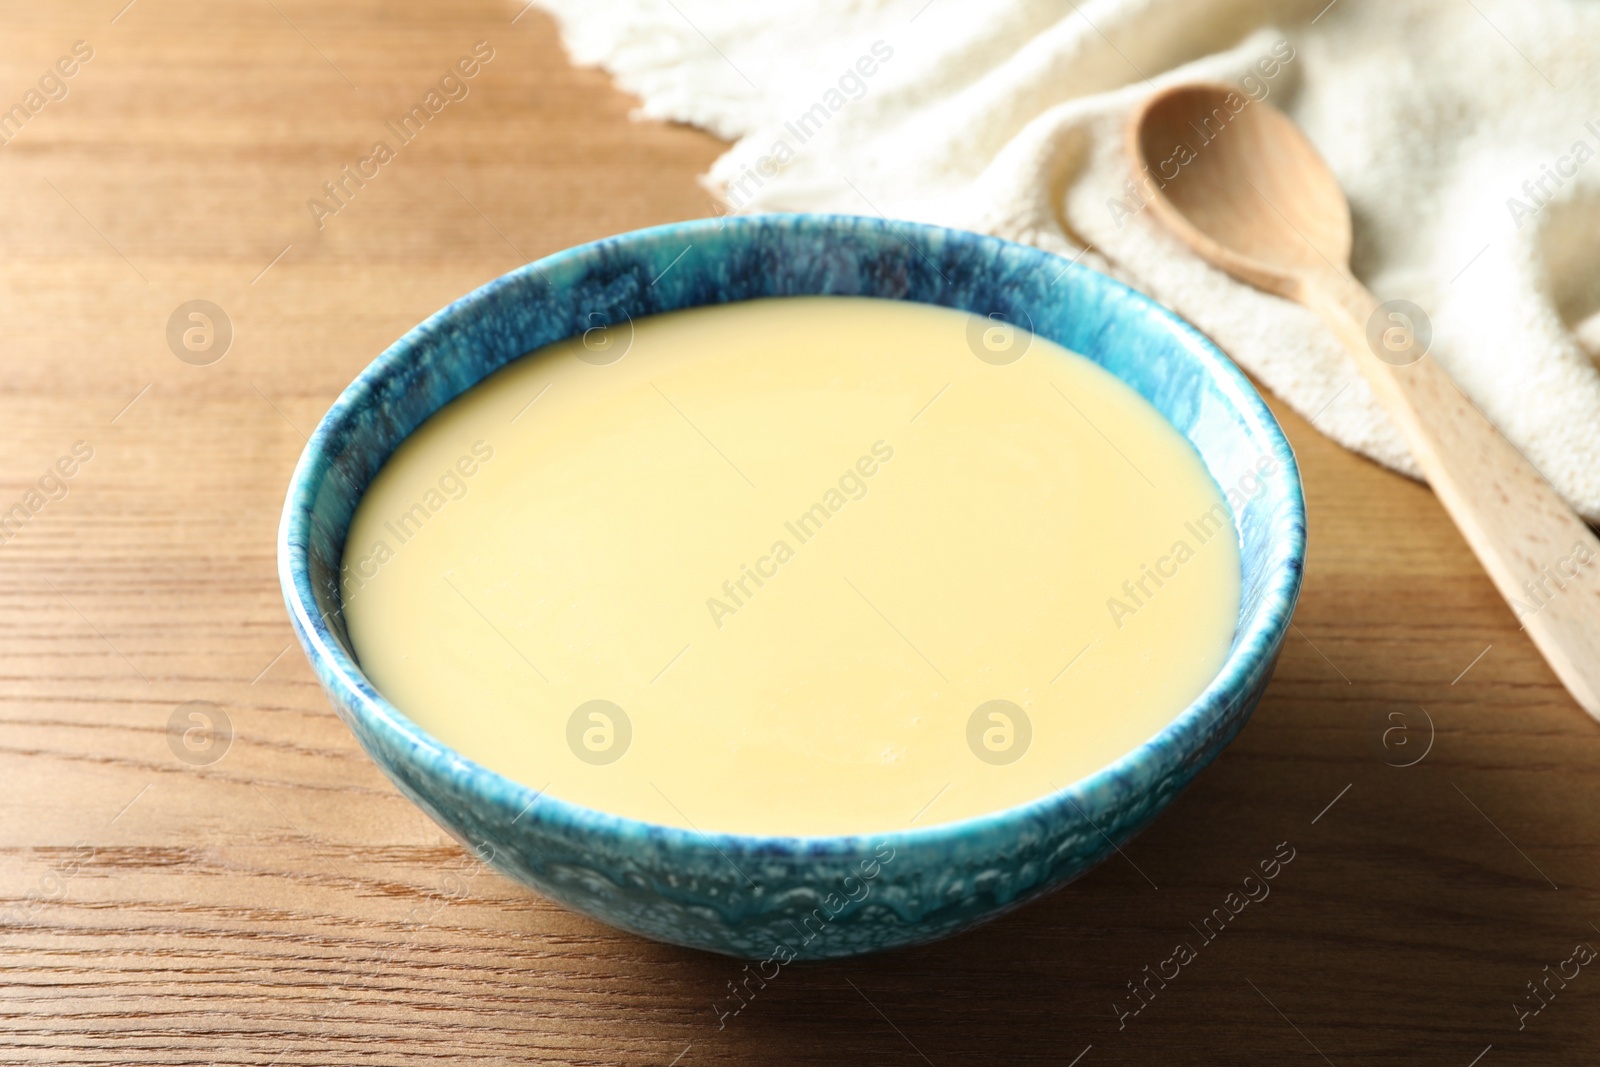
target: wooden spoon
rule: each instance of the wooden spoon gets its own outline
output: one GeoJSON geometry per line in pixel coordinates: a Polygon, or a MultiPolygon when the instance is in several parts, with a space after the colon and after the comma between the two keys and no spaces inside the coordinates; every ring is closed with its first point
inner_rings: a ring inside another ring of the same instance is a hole
{"type": "Polygon", "coordinates": [[[1324,161],[1286,114],[1227,85],[1181,85],[1154,94],[1131,118],[1128,134],[1132,158],[1145,168],[1137,177],[1157,218],[1204,259],[1242,281],[1303,304],[1318,313],[1344,343],[1393,421],[1399,426],[1436,494],[1560,680],[1585,711],[1600,719],[1600,541],[1526,459],[1505,439],[1426,353],[1431,331],[1420,308],[1400,300],[1382,304],[1349,274],[1352,231],[1348,202],[1324,161]]]}

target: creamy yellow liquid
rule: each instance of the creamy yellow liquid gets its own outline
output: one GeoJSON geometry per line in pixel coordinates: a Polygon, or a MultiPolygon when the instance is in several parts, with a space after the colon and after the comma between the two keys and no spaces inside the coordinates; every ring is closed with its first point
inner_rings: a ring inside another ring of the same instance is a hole
{"type": "Polygon", "coordinates": [[[467,757],[551,795],[636,819],[712,831],[807,835],[879,831],[949,822],[1033,800],[1093,772],[1152,737],[1200,693],[1226,658],[1240,603],[1237,537],[1220,493],[1191,447],[1143,398],[1093,363],[1043,339],[932,305],[858,298],[808,297],[756,301],[659,315],[549,346],[509,366],[443,409],[403,443],[362,499],[347,542],[343,580],[348,628],[363,669],[394,705],[467,757]]]}

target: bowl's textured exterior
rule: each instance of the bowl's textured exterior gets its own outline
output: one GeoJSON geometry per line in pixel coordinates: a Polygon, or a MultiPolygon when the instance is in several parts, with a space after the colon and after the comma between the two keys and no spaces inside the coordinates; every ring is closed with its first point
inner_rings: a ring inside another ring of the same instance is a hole
{"type": "Polygon", "coordinates": [[[309,442],[291,482],[278,540],[280,578],[294,629],[333,705],[374,760],[409,798],[503,873],[576,910],[653,938],[780,965],[790,959],[846,956],[941,938],[994,917],[1079,877],[1148,823],[1240,730],[1260,698],[1281,647],[1300,585],[1305,543],[1304,506],[1294,458],[1274,419],[1242,373],[1194,329],[1123,284],[1039,250],[961,231],[857,217],[781,215],[674,224],[584,245],[515,270],[438,312],[381,354],[337,400],[309,442]],[[1219,675],[1190,707],[1155,738],[1097,773],[1027,805],[966,821],[865,837],[795,838],[705,834],[618,817],[545,796],[468,760],[430,736],[376,692],[351,654],[340,607],[338,577],[345,536],[360,495],[402,439],[435,411],[498,368],[535,348],[596,326],[694,305],[799,294],[858,295],[916,301],[1006,317],[1099,363],[1139,392],[1191,441],[1220,487],[1234,486],[1263,456],[1275,461],[1256,491],[1235,501],[1243,569],[1242,607],[1233,647],[1219,675]]]}

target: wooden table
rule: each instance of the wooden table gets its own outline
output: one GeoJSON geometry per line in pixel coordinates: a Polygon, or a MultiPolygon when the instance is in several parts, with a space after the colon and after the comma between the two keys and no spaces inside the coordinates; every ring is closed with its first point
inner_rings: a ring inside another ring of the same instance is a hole
{"type": "Polygon", "coordinates": [[[30,514],[0,548],[0,1062],[125,1064],[724,1063],[1431,1063],[1582,1063],[1600,1032],[1600,974],[1582,970],[1520,1029],[1514,1005],[1586,941],[1600,946],[1599,729],[1560,690],[1427,490],[1343,451],[1275,404],[1302,461],[1312,523],[1309,568],[1294,632],[1255,721],[1153,828],[1073,887],[980,931],[922,950],[792,969],[721,1030],[711,1007],[739,969],[728,960],[640,941],[548,904],[477,865],[387,783],[329,709],[291,637],[275,577],[274,539],[284,488],[307,431],[355,373],[408,327],[448,301],[530,258],[606,234],[710,212],[696,180],[721,147],[698,131],[627,120],[631,103],[598,72],[571,69],[547,17],[500,0],[386,2],[135,0],[23,4],[0,7],[0,108],[19,101],[82,39],[93,54],[1,149],[0,512],[21,501],[30,514]],[[481,39],[495,52],[454,102],[318,225],[308,206],[481,39]],[[1136,1015],[1128,985],[1156,966],[1282,841],[1295,852],[1265,900],[1248,906],[1136,1015]],[[189,300],[213,301],[233,329],[225,356],[197,335],[187,363],[168,344],[168,318],[189,300]],[[223,710],[232,743],[186,761],[169,742],[169,722],[195,700],[223,710]],[[92,456],[28,507],[30,489],[81,441],[92,456]]]}

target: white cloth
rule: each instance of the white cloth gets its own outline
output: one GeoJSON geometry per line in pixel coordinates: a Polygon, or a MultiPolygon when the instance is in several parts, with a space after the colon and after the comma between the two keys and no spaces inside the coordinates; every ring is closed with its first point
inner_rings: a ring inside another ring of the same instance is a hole
{"type": "Polygon", "coordinates": [[[1353,205],[1356,274],[1383,299],[1405,298],[1424,308],[1433,326],[1432,352],[1475,402],[1589,520],[1600,520],[1600,51],[1600,4],[1571,0],[1097,0],[803,0],[536,0],[556,16],[575,61],[601,65],[641,101],[640,116],[696,124],[736,143],[712,168],[707,186],[735,210],[818,210],[899,217],[978,230],[1042,247],[1115,274],[1190,319],[1259,380],[1334,439],[1404,473],[1418,473],[1405,445],[1336,341],[1308,311],[1227,278],[1170,238],[1123,185],[1132,172],[1122,136],[1127,113],[1155,85],[1198,78],[1234,81],[1291,113],[1329,161],[1353,205]]]}

